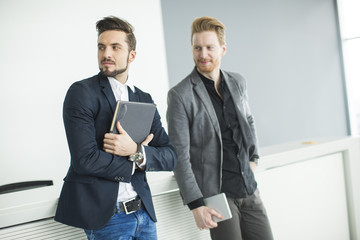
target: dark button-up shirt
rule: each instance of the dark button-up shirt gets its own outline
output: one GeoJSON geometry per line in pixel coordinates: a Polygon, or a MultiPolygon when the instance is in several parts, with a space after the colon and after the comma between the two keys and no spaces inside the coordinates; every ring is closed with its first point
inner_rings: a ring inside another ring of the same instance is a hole
{"type": "Polygon", "coordinates": [[[208,79],[199,73],[200,76],[207,90],[211,100],[218,119],[221,132],[223,147],[222,184],[221,191],[225,193],[227,197],[234,198],[242,198],[246,196],[246,190],[242,175],[242,167],[239,158],[246,158],[246,155],[241,134],[239,121],[238,121],[233,100],[225,81],[221,80],[217,93],[213,80],[208,79]]]}

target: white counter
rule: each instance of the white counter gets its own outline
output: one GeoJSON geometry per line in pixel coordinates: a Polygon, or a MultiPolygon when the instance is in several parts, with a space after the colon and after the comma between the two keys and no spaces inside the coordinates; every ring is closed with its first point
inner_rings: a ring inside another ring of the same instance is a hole
{"type": "MultiPolygon", "coordinates": [[[[261,159],[256,174],[260,192],[268,212],[275,238],[279,240],[314,239],[322,239],[331,240],[360,239],[360,169],[360,138],[344,138],[339,139],[308,141],[303,145],[301,141],[275,146],[261,148],[261,159]]],[[[148,172],[148,179],[152,192],[158,219],[158,231],[159,239],[179,239],[183,238],[202,239],[210,239],[207,231],[200,231],[196,228],[191,213],[186,206],[183,206],[176,182],[172,172],[148,172]]],[[[53,190],[45,192],[45,188],[32,191],[24,191],[22,198],[29,198],[33,201],[25,205],[18,194],[0,195],[0,228],[20,223],[36,220],[53,216],[56,206],[58,194],[54,194],[53,190]],[[42,196],[52,194],[52,200],[41,201],[42,196]],[[14,206],[13,201],[18,201],[18,205],[14,206]]],[[[3,231],[7,231],[13,227],[0,229],[0,238],[3,231]]]]}
{"type": "Polygon", "coordinates": [[[263,150],[264,157],[259,165],[256,176],[263,199],[265,203],[276,239],[327,239],[340,240],[351,239],[360,239],[360,142],[359,138],[345,138],[341,139],[309,141],[305,144],[296,142],[265,148],[263,150]]]}
{"type": "MultiPolygon", "coordinates": [[[[317,240],[321,239],[332,240],[360,239],[360,138],[340,138],[334,139],[310,140],[293,142],[275,146],[266,147],[261,149],[261,158],[256,173],[256,177],[262,198],[267,209],[275,239],[280,240],[312,239],[317,240]]],[[[165,193],[170,193],[177,190],[177,185],[172,173],[148,173],[149,181],[155,199],[165,193]]],[[[157,208],[159,219],[159,234],[167,227],[171,228],[171,222],[163,226],[162,217],[157,208]]],[[[199,233],[189,225],[193,223],[190,215],[183,221],[188,221],[187,228],[195,234],[199,233]]],[[[203,235],[200,239],[210,239],[203,235]]],[[[188,211],[185,206],[184,211],[188,211]]]]}

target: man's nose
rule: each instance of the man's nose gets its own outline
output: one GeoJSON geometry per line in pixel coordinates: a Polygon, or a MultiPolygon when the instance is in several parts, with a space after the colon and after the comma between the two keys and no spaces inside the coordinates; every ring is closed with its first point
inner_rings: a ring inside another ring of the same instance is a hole
{"type": "Polygon", "coordinates": [[[200,53],[200,57],[205,59],[207,57],[208,53],[206,49],[207,48],[202,48],[204,49],[201,49],[200,53]]]}
{"type": "Polygon", "coordinates": [[[111,49],[109,48],[105,48],[103,52],[103,58],[106,58],[104,59],[110,58],[111,54],[111,49]]]}

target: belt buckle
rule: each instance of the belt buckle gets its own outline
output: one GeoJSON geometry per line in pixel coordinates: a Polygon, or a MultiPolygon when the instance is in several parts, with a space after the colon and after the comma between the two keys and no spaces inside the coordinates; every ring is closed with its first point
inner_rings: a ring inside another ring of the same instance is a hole
{"type": "Polygon", "coordinates": [[[136,199],[134,198],[132,198],[126,201],[123,201],[122,204],[124,208],[124,210],[127,215],[132,213],[135,212],[136,212],[136,210],[132,211],[129,212],[127,209],[126,203],[130,202],[136,199]]]}

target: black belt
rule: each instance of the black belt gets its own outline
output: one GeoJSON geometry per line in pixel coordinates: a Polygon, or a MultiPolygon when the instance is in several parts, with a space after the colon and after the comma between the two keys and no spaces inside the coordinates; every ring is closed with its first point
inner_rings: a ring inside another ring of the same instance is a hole
{"type": "Polygon", "coordinates": [[[142,208],[143,208],[143,204],[140,198],[136,199],[133,198],[123,202],[118,202],[117,204],[119,208],[120,212],[125,211],[126,214],[130,214],[139,210],[142,208]]]}

